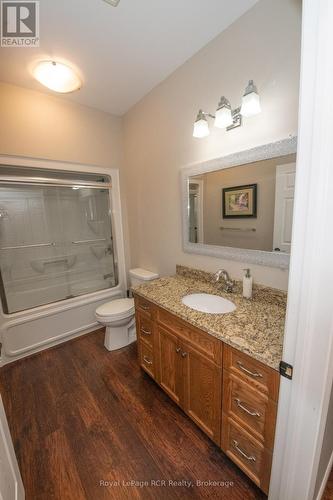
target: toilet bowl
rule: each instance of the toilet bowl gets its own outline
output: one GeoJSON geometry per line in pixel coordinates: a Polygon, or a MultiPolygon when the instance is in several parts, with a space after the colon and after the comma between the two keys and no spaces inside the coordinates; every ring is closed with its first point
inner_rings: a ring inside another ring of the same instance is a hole
{"type": "Polygon", "coordinates": [[[104,344],[107,350],[111,351],[125,347],[136,340],[134,309],[134,299],[116,299],[116,300],[109,302],[98,307],[95,314],[97,321],[106,327],[104,344]]]}
{"type": "MultiPolygon", "coordinates": [[[[117,299],[99,306],[96,310],[95,315],[98,322],[106,327],[104,345],[107,350],[112,351],[127,346],[136,340],[135,316],[134,299],[127,298],[123,299],[117,299]]],[[[129,271],[130,278],[132,286],[141,284],[145,282],[157,279],[159,275],[141,268],[137,268],[129,271]]]]}

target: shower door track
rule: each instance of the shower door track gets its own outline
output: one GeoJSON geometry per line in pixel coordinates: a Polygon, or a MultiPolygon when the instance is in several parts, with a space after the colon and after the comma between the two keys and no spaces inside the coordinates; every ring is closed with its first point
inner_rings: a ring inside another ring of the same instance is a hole
{"type": "Polygon", "coordinates": [[[0,175],[0,184],[29,185],[35,185],[48,187],[52,187],[56,186],[61,187],[84,188],[101,189],[112,189],[112,183],[100,182],[92,182],[80,180],[70,179],[66,180],[62,179],[57,179],[40,177],[8,176],[0,175]]]}
{"type": "Polygon", "coordinates": [[[9,246],[4,247],[0,247],[0,250],[4,250],[21,249],[33,248],[48,247],[56,246],[56,244],[55,242],[52,242],[48,243],[30,244],[23,245],[9,246]]]}

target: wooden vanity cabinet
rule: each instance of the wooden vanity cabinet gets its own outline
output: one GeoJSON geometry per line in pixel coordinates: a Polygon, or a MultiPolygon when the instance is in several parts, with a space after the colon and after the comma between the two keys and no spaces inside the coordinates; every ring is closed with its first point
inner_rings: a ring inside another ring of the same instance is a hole
{"type": "Polygon", "coordinates": [[[225,345],[223,357],[223,392],[221,434],[221,448],[266,494],[268,493],[274,442],[279,384],[279,373],[247,355],[237,350],[225,345]]]}
{"type": "Polygon", "coordinates": [[[228,346],[218,339],[191,325],[161,308],[138,296],[135,296],[138,348],[140,365],[204,432],[266,493],[268,492],[273,449],[279,385],[279,373],[239,351],[228,346]]]}
{"type": "Polygon", "coordinates": [[[187,354],[182,361],[183,365],[184,389],[185,391],[183,409],[192,419],[216,444],[220,445],[221,419],[221,402],[222,380],[222,369],[213,362],[205,357],[197,350],[185,342],[182,346],[182,354],[187,354]]]}
{"type": "Polygon", "coordinates": [[[217,366],[213,361],[203,355],[191,342],[187,341],[176,332],[172,330],[172,321],[169,328],[157,324],[158,349],[157,358],[158,369],[157,374],[157,381],[167,393],[196,423],[215,443],[220,444],[221,395],[222,385],[222,378],[221,367],[217,366]]]}
{"type": "Polygon", "coordinates": [[[152,378],[156,380],[156,358],[155,354],[156,350],[156,337],[154,319],[154,306],[140,297],[136,297],[135,300],[136,322],[136,328],[138,343],[138,353],[140,365],[152,378]]]}
{"type": "Polygon", "coordinates": [[[182,351],[182,347],[178,337],[165,328],[159,326],[157,327],[158,337],[158,351],[157,356],[159,367],[157,380],[160,385],[165,391],[175,402],[181,406],[183,406],[184,398],[184,390],[183,367],[180,356],[182,351]]]}

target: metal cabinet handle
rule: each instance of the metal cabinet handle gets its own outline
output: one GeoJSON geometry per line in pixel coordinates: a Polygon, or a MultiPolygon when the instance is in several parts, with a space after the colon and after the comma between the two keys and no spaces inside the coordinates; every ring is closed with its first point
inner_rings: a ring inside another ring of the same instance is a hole
{"type": "Polygon", "coordinates": [[[250,456],[245,453],[240,447],[239,449],[238,442],[235,440],[233,440],[233,445],[235,449],[239,452],[239,454],[249,461],[251,461],[255,462],[256,460],[257,459],[253,456],[250,456]]]}
{"type": "Polygon", "coordinates": [[[147,330],[145,330],[142,326],[140,331],[144,334],[147,335],[151,335],[151,332],[147,330]]]}
{"type": "Polygon", "coordinates": [[[145,356],[143,356],[143,358],[144,362],[148,365],[152,365],[153,364],[152,361],[151,361],[145,356]]]}
{"type": "Polygon", "coordinates": [[[235,397],[235,402],[236,402],[238,407],[240,408],[245,412],[251,416],[254,416],[259,417],[262,415],[257,411],[252,411],[245,407],[240,399],[236,398],[235,397]]]}
{"type": "Polygon", "coordinates": [[[149,310],[149,306],[142,304],[140,304],[140,307],[144,310],[149,310]]]}
{"type": "Polygon", "coordinates": [[[244,367],[244,365],[239,361],[237,361],[237,363],[240,369],[246,373],[253,377],[260,378],[264,377],[263,376],[261,373],[257,372],[253,372],[244,367]]]}
{"type": "Polygon", "coordinates": [[[181,349],[180,347],[176,347],[175,351],[176,349],[176,353],[179,353],[181,349]]]}
{"type": "Polygon", "coordinates": [[[187,352],[182,352],[181,355],[184,359],[187,355],[187,352]]]}

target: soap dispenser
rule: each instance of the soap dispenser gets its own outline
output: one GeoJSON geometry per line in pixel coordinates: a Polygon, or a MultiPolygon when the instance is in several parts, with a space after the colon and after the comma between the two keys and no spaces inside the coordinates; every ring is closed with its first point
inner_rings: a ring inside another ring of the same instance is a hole
{"type": "Polygon", "coordinates": [[[245,273],[244,277],[243,278],[243,297],[247,299],[251,299],[252,297],[252,292],[253,278],[250,273],[250,269],[244,269],[245,273]]]}

